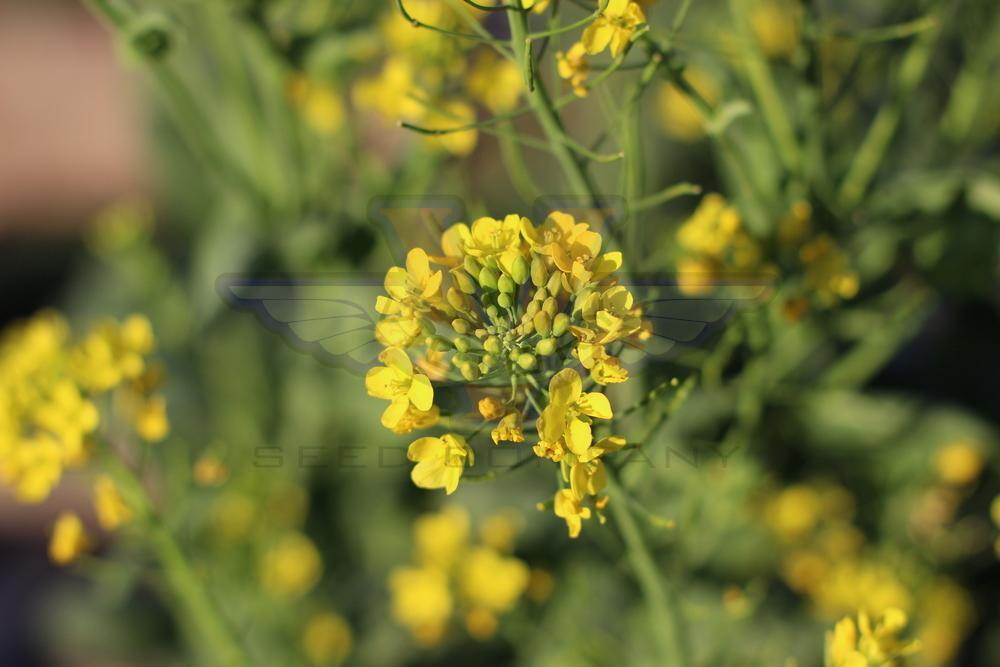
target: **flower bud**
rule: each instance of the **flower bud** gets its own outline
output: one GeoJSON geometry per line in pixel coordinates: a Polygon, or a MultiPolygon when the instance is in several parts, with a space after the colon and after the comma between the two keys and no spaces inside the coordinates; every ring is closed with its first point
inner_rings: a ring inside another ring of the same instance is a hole
{"type": "Polygon", "coordinates": [[[449,288],[446,294],[446,299],[450,306],[456,310],[461,311],[467,310],[465,296],[460,292],[454,288],[449,288]]]}
{"type": "Polygon", "coordinates": [[[455,283],[460,291],[466,294],[473,295],[476,291],[476,284],[468,274],[460,270],[454,270],[451,274],[455,283]]]}
{"type": "Polygon", "coordinates": [[[485,289],[496,290],[498,286],[498,276],[497,272],[489,267],[485,267],[478,273],[478,280],[480,285],[485,289]]]}
{"type": "Polygon", "coordinates": [[[543,287],[538,288],[533,296],[533,300],[540,302],[544,302],[544,301],[549,295],[547,290],[543,287]]]}
{"type": "Polygon", "coordinates": [[[557,341],[553,338],[544,338],[537,343],[535,349],[536,353],[541,356],[549,356],[556,351],[557,341]]]}
{"type": "Polygon", "coordinates": [[[474,381],[480,377],[480,372],[478,366],[471,363],[464,363],[459,368],[461,374],[466,381],[474,381]]]}
{"type": "Polygon", "coordinates": [[[476,259],[476,258],[470,255],[466,255],[463,259],[463,266],[470,276],[477,276],[482,268],[482,266],[476,259]]]}
{"type": "Polygon", "coordinates": [[[553,317],[557,314],[558,310],[558,305],[555,299],[550,296],[543,302],[542,309],[545,312],[551,317],[553,317]]]}
{"type": "Polygon", "coordinates": [[[542,287],[548,279],[548,275],[544,261],[540,256],[535,255],[531,261],[530,272],[532,283],[537,287],[542,287]]]}
{"type": "Polygon", "coordinates": [[[522,353],[517,356],[516,362],[518,366],[525,370],[533,370],[537,365],[537,359],[534,354],[526,353],[522,353]]]}
{"type": "Polygon", "coordinates": [[[472,330],[472,326],[469,322],[465,320],[460,318],[455,318],[451,323],[452,328],[459,334],[468,334],[472,330]]]}
{"type": "Polygon", "coordinates": [[[496,366],[497,362],[497,358],[492,354],[485,354],[480,367],[484,366],[488,369],[491,369],[496,366]]]}
{"type": "Polygon", "coordinates": [[[452,350],[452,343],[446,338],[439,335],[433,335],[435,336],[428,337],[425,344],[431,349],[440,352],[452,350]]]}
{"type": "Polygon", "coordinates": [[[546,287],[549,293],[554,296],[558,294],[562,285],[562,272],[554,272],[549,278],[547,282],[546,287]]]}
{"type": "Polygon", "coordinates": [[[497,282],[498,287],[501,292],[507,294],[511,294],[515,293],[517,289],[517,285],[511,277],[503,273],[499,278],[497,282]]]}
{"type": "Polygon", "coordinates": [[[468,352],[471,347],[471,340],[465,337],[461,336],[454,339],[454,346],[456,350],[463,353],[468,352]]]}
{"type": "Polygon", "coordinates": [[[488,336],[483,343],[483,346],[486,352],[493,354],[498,354],[501,350],[501,345],[500,341],[497,337],[493,336],[488,336]]]}
{"type": "Polygon", "coordinates": [[[497,300],[499,306],[506,308],[510,308],[513,304],[513,299],[510,293],[500,293],[497,300]]]}
{"type": "Polygon", "coordinates": [[[565,313],[559,313],[554,316],[552,323],[552,334],[556,337],[562,336],[568,330],[570,323],[570,317],[565,313]]]}
{"type": "Polygon", "coordinates": [[[476,338],[481,340],[485,338],[489,334],[485,328],[478,328],[474,330],[474,335],[476,338]]]}
{"type": "Polygon", "coordinates": [[[523,256],[519,255],[514,261],[511,267],[511,278],[519,285],[524,284],[529,279],[530,268],[528,262],[523,256]]]}
{"type": "Polygon", "coordinates": [[[552,318],[548,313],[543,310],[535,314],[532,320],[534,330],[543,336],[548,336],[551,331],[552,318]]]}
{"type": "Polygon", "coordinates": [[[496,323],[500,316],[500,312],[499,308],[495,305],[491,305],[486,308],[487,315],[490,319],[496,323]]]}
{"type": "Polygon", "coordinates": [[[526,315],[529,319],[535,315],[540,309],[541,303],[537,301],[532,301],[527,304],[525,311],[526,315]]]}

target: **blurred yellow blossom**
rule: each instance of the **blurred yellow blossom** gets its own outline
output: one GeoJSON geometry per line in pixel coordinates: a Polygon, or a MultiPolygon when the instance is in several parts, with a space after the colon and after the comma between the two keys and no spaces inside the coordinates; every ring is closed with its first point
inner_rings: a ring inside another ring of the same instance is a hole
{"type": "Polygon", "coordinates": [[[303,534],[296,532],[290,532],[279,537],[274,544],[267,547],[260,562],[259,569],[259,580],[264,590],[270,595],[280,598],[298,598],[313,588],[319,579],[322,571],[322,560],[313,542],[303,534]]]}
{"type": "Polygon", "coordinates": [[[308,78],[302,74],[293,74],[288,81],[288,95],[291,100],[301,112],[308,125],[314,130],[322,134],[333,134],[342,127],[345,115],[344,105],[335,88],[331,86],[308,78]]]}
{"type": "Polygon", "coordinates": [[[131,521],[133,514],[118,490],[113,480],[108,476],[102,475],[94,483],[94,505],[97,518],[102,528],[109,530],[113,530],[131,521]]]}
{"type": "Polygon", "coordinates": [[[342,664],[350,653],[353,641],[350,627],[344,618],[337,614],[326,611],[315,614],[309,618],[303,631],[301,642],[303,652],[310,664],[316,667],[334,667],[342,664]]]}
{"type": "Polygon", "coordinates": [[[391,612],[394,619],[409,629],[418,643],[425,645],[431,645],[437,643],[443,635],[452,613],[454,602],[449,589],[447,575],[442,571],[433,567],[415,568],[397,568],[390,574],[389,585],[392,596],[391,612]]]}
{"type": "Polygon", "coordinates": [[[418,561],[424,565],[447,569],[456,562],[466,549],[470,534],[469,515],[462,509],[456,506],[449,506],[439,512],[423,514],[414,522],[414,534],[415,550],[418,561]]]}
{"type": "MultiPolygon", "coordinates": [[[[705,136],[704,114],[688,94],[672,83],[665,83],[660,86],[657,96],[657,116],[664,131],[670,136],[686,142],[694,142],[705,136]]],[[[708,72],[695,66],[689,66],[685,71],[685,79],[694,90],[710,105],[714,105],[721,99],[718,85],[708,72]]]]}
{"type": "Polygon", "coordinates": [[[750,13],[751,27],[761,49],[766,56],[772,58],[790,58],[798,48],[799,38],[799,6],[792,3],[769,0],[761,0],[754,5],[750,13]]]}
{"type": "Polygon", "coordinates": [[[906,614],[899,609],[889,608],[882,613],[873,625],[867,613],[863,611],[859,612],[857,625],[851,617],[845,617],[836,624],[832,632],[827,633],[826,644],[826,667],[897,667],[901,664],[899,660],[920,650],[919,642],[901,640],[900,635],[905,629],[908,622],[906,614]]]}
{"type": "Polygon", "coordinates": [[[806,284],[824,305],[833,305],[839,300],[847,300],[857,295],[859,288],[859,280],[857,274],[851,269],[848,257],[829,234],[822,234],[803,245],[799,254],[805,269],[806,284]]]}
{"type": "Polygon", "coordinates": [[[940,480],[945,483],[955,486],[964,486],[970,484],[978,479],[984,464],[984,458],[980,448],[976,443],[965,440],[955,440],[940,447],[936,452],[934,458],[934,468],[940,480]]]}
{"type": "Polygon", "coordinates": [[[522,71],[514,62],[497,54],[491,50],[484,50],[479,52],[466,76],[466,87],[471,98],[480,103],[495,114],[510,111],[515,108],[524,89],[524,80],[522,71]]]}
{"type": "Polygon", "coordinates": [[[566,52],[559,51],[556,55],[559,76],[569,82],[575,95],[579,97],[586,97],[589,91],[584,84],[590,72],[590,65],[586,58],[587,52],[583,43],[577,42],[566,52]]]}
{"type": "Polygon", "coordinates": [[[90,547],[90,540],[79,517],[75,514],[69,513],[63,513],[56,520],[49,546],[49,557],[56,565],[67,565],[75,560],[90,547]]]}
{"type": "Polygon", "coordinates": [[[228,468],[221,458],[211,453],[207,453],[200,456],[195,462],[192,472],[193,480],[200,486],[218,486],[225,482],[229,474],[228,468]]]}

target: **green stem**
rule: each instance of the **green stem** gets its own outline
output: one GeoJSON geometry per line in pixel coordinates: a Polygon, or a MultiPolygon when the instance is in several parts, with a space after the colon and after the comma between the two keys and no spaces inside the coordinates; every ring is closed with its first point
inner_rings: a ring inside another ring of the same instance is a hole
{"type": "Polygon", "coordinates": [[[141,483],[127,467],[114,454],[108,454],[103,462],[106,469],[113,478],[121,492],[135,512],[137,521],[141,522],[147,542],[161,569],[171,593],[176,599],[183,625],[192,632],[210,664],[220,667],[246,667],[250,662],[246,652],[233,635],[230,628],[209,596],[205,584],[196,574],[189,561],[169,530],[156,513],[150,500],[141,483]]]}
{"type": "Polygon", "coordinates": [[[511,10],[508,14],[511,36],[511,44],[517,61],[522,64],[525,72],[531,72],[528,88],[529,101],[559,163],[569,186],[574,191],[569,194],[584,194],[590,197],[592,205],[597,206],[599,201],[594,184],[567,144],[566,137],[561,121],[541,80],[529,65],[530,52],[527,39],[527,18],[524,12],[511,10]]]}
{"type": "Polygon", "coordinates": [[[653,623],[652,633],[660,654],[659,664],[671,667],[687,667],[690,663],[690,654],[685,626],[675,593],[662,579],[635,519],[629,508],[629,503],[621,498],[616,502],[615,496],[621,494],[624,498],[624,492],[618,482],[615,473],[606,466],[608,489],[612,499],[609,504],[625,544],[627,554],[637,582],[643,594],[653,623]]]}

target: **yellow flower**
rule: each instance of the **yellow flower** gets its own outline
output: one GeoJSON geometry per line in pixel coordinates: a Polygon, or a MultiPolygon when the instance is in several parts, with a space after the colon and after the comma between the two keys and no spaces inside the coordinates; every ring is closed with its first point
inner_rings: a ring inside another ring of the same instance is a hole
{"type": "Polygon", "coordinates": [[[128,506],[110,477],[103,475],[96,480],[94,487],[94,505],[99,524],[106,530],[113,530],[131,521],[133,516],[132,510],[128,506]]]}
{"type": "Polygon", "coordinates": [[[907,625],[907,616],[902,610],[894,608],[886,609],[873,627],[865,611],[859,612],[857,626],[849,616],[836,623],[833,633],[827,633],[826,667],[895,667],[900,664],[899,659],[921,650],[919,642],[913,641],[908,642],[901,640],[899,636],[907,625]]]}
{"type": "Polygon", "coordinates": [[[596,496],[605,488],[607,481],[603,462],[599,460],[594,460],[583,463],[577,463],[571,466],[569,475],[570,487],[575,496],[582,499],[588,496],[596,496]]]}
{"type": "MultiPolygon", "coordinates": [[[[430,109],[423,121],[423,126],[431,130],[449,130],[470,125],[476,123],[476,116],[475,109],[470,105],[460,101],[455,100],[441,102],[437,105],[439,110],[430,109]]],[[[425,138],[432,145],[439,147],[453,155],[462,156],[470,154],[474,149],[478,140],[478,131],[474,129],[467,129],[438,135],[429,135],[425,138]]]]}
{"type": "MultiPolygon", "coordinates": [[[[413,65],[404,58],[391,58],[386,60],[380,73],[376,77],[360,80],[353,86],[352,97],[355,106],[362,111],[374,111],[385,119],[394,121],[403,120],[416,121],[424,115],[424,107],[411,96],[416,89],[413,65]]],[[[413,32],[425,32],[413,30],[411,25],[406,27],[413,32]]]]}
{"type": "Polygon", "coordinates": [[[479,535],[482,543],[499,552],[510,552],[513,548],[516,535],[518,531],[518,515],[511,511],[502,511],[488,517],[480,526],[479,535]]]}
{"type": "Polygon", "coordinates": [[[581,500],[569,489],[561,489],[554,496],[554,509],[555,515],[565,520],[568,528],[569,535],[572,539],[578,537],[582,529],[582,521],[591,517],[591,509],[583,505],[581,500]]]}
{"type": "Polygon", "coordinates": [[[166,399],[161,395],[154,395],[142,401],[134,417],[135,421],[136,433],[144,440],[148,442],[160,442],[169,435],[169,422],[166,409],[166,399]]]}
{"type": "Polygon", "coordinates": [[[25,503],[36,503],[45,500],[58,482],[62,474],[64,459],[64,453],[59,443],[47,434],[37,434],[20,442],[0,460],[0,477],[12,487],[18,500],[25,503]]]}
{"type": "Polygon", "coordinates": [[[820,516],[821,508],[820,499],[815,489],[805,485],[792,485],[782,490],[769,504],[766,511],[766,516],[769,526],[779,537],[788,542],[794,542],[806,536],[816,526],[820,516]]]}
{"type": "MultiPolygon", "coordinates": [[[[408,251],[405,268],[396,266],[390,268],[387,272],[384,282],[384,287],[387,293],[398,303],[413,307],[422,307],[436,300],[439,296],[443,275],[442,270],[432,271],[430,267],[429,258],[426,252],[418,247],[408,251]]],[[[385,311],[380,308],[380,313],[385,311]]]]}
{"type": "Polygon", "coordinates": [[[199,457],[196,461],[193,467],[192,474],[194,480],[197,485],[205,487],[218,486],[224,483],[228,477],[229,471],[225,463],[217,456],[210,453],[206,453],[199,457]]]}
{"type": "Polygon", "coordinates": [[[603,12],[584,30],[581,40],[588,54],[598,54],[610,45],[612,56],[618,57],[629,43],[636,30],[646,21],[645,16],[639,4],[630,0],[610,0],[603,12]]]}
{"type": "Polygon", "coordinates": [[[502,441],[518,443],[524,442],[524,436],[521,424],[521,413],[514,411],[506,414],[491,432],[491,437],[495,445],[502,441]]]}
{"type": "Polygon", "coordinates": [[[494,613],[504,613],[510,611],[524,592],[527,586],[529,575],[528,567],[518,558],[504,556],[491,548],[481,547],[475,549],[463,559],[459,582],[462,598],[476,607],[484,608],[494,613]]]}
{"type": "Polygon", "coordinates": [[[757,3],[751,10],[750,19],[752,29],[763,53],[769,58],[790,58],[795,52],[798,46],[799,38],[799,20],[797,6],[767,0],[757,3]]]}
{"type": "Polygon", "coordinates": [[[617,285],[599,292],[591,292],[579,303],[582,319],[594,328],[584,329],[575,326],[572,330],[584,341],[601,345],[625,338],[639,331],[642,322],[634,303],[634,297],[627,288],[617,285]]]}
{"type": "Polygon", "coordinates": [[[590,72],[590,65],[586,58],[586,48],[582,42],[577,42],[566,52],[559,51],[556,55],[559,77],[568,80],[575,95],[579,97],[586,97],[589,91],[584,84],[590,72]]]}
{"type": "Polygon", "coordinates": [[[84,436],[95,431],[99,423],[99,414],[93,403],[83,398],[76,384],[67,379],[62,379],[55,384],[48,399],[37,408],[33,416],[35,424],[48,432],[61,442],[65,449],[67,458],[74,459],[81,455],[84,436]]]}
{"type": "Polygon", "coordinates": [[[320,612],[312,616],[307,622],[302,634],[302,650],[309,663],[317,667],[327,667],[341,665],[350,653],[353,641],[351,629],[344,618],[337,614],[330,612],[320,612]]]}
{"type": "Polygon", "coordinates": [[[480,51],[465,79],[466,87],[471,97],[482,104],[494,113],[501,113],[514,109],[524,89],[524,78],[521,70],[514,62],[500,56],[491,50],[480,51]]]}
{"type": "Polygon", "coordinates": [[[480,217],[473,222],[467,239],[464,245],[464,249],[466,254],[481,260],[498,260],[501,255],[510,252],[519,252],[521,244],[520,233],[524,218],[516,214],[508,214],[502,221],[489,217],[480,217]]]}
{"type": "Polygon", "coordinates": [[[604,345],[584,342],[579,342],[575,349],[575,353],[583,366],[591,371],[590,377],[599,384],[604,385],[626,382],[628,378],[628,371],[621,367],[619,359],[607,353],[604,345]]]}
{"type": "Polygon", "coordinates": [[[72,562],[90,547],[90,540],[78,516],[71,513],[63,513],[57,518],[49,545],[49,557],[56,565],[66,565],[72,562]]]}
{"type": "Polygon", "coordinates": [[[365,381],[368,394],[375,397],[390,400],[390,404],[383,413],[381,422],[386,428],[394,429],[404,420],[410,407],[426,412],[430,410],[433,404],[433,388],[428,377],[416,371],[406,353],[399,348],[389,347],[379,355],[379,360],[386,365],[371,369],[367,372],[365,381]]]}
{"type": "Polygon", "coordinates": [[[939,478],[945,483],[955,486],[963,486],[973,483],[979,476],[984,464],[983,456],[980,449],[973,443],[958,439],[939,448],[934,457],[934,466],[939,478]]]}
{"type": "Polygon", "coordinates": [[[422,565],[448,570],[460,558],[468,543],[470,529],[468,513],[460,507],[450,506],[439,512],[424,514],[417,518],[414,525],[414,539],[417,558],[422,565]]]}
{"type": "Polygon", "coordinates": [[[800,249],[800,258],[805,267],[807,286],[813,290],[822,303],[833,306],[839,299],[852,299],[859,291],[858,275],[851,270],[848,257],[838,246],[832,237],[826,234],[821,234],[800,249]]]}
{"type": "Polygon", "coordinates": [[[394,619],[409,629],[418,643],[427,646],[437,643],[443,635],[453,609],[453,600],[448,585],[447,575],[442,571],[433,567],[422,568],[398,568],[391,573],[389,583],[392,601],[391,612],[394,619]]]}
{"type": "MultiPolygon", "coordinates": [[[[704,114],[688,94],[672,83],[665,83],[658,89],[657,100],[658,118],[663,129],[668,135],[685,142],[694,142],[705,136],[704,114]]],[[[686,80],[697,93],[710,105],[715,105],[720,97],[718,86],[707,72],[694,66],[689,66],[684,72],[686,80]]]]}
{"type": "Polygon", "coordinates": [[[547,9],[551,1],[552,0],[521,0],[521,6],[525,9],[529,9],[536,13],[542,13],[547,9]]]}
{"type": "Polygon", "coordinates": [[[480,414],[486,421],[494,421],[500,419],[505,413],[505,406],[504,402],[497,398],[492,396],[486,396],[479,401],[477,406],[480,414]]]}
{"type": "Polygon", "coordinates": [[[153,350],[155,341],[149,320],[141,315],[131,315],[119,325],[110,321],[95,327],[73,352],[72,357],[73,374],[81,386],[92,391],[106,391],[126,379],[137,379],[145,368],[144,356],[153,350]]]}
{"type": "Polygon", "coordinates": [[[457,488],[465,466],[474,464],[474,454],[463,437],[456,434],[445,434],[439,438],[435,437],[423,437],[411,443],[407,451],[407,459],[416,463],[411,473],[411,479],[417,487],[427,489],[444,489],[448,495],[452,494],[457,488]]]}
{"type": "Polygon", "coordinates": [[[277,542],[265,552],[259,566],[259,577],[262,587],[269,595],[279,598],[298,598],[313,588],[319,579],[322,571],[322,560],[313,542],[303,534],[296,532],[291,532],[279,538],[277,542]]]}
{"type": "Polygon", "coordinates": [[[316,131],[322,134],[333,134],[342,126],[345,114],[343,103],[333,87],[310,80],[302,74],[295,74],[290,77],[288,84],[288,94],[292,102],[298,107],[309,126],[316,131]]]}
{"type": "Polygon", "coordinates": [[[578,455],[586,454],[593,441],[590,418],[603,419],[610,419],[613,415],[610,403],[606,396],[597,392],[583,393],[582,388],[582,379],[574,369],[564,369],[552,377],[549,388],[549,405],[544,408],[538,422],[538,430],[542,440],[546,442],[555,442],[562,438],[571,452],[578,455]]]}
{"type": "Polygon", "coordinates": [[[432,405],[430,410],[424,411],[418,410],[411,404],[397,423],[390,428],[395,434],[406,434],[416,430],[421,430],[429,428],[437,424],[440,418],[440,409],[436,406],[432,405]]]}

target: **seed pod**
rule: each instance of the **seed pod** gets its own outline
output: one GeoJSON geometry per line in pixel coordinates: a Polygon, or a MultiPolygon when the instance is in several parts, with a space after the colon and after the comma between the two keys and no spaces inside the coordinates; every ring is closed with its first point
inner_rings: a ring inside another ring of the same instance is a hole
{"type": "Polygon", "coordinates": [[[472,330],[472,326],[469,322],[461,318],[457,318],[452,321],[451,326],[457,333],[462,334],[468,334],[472,330]]]}
{"type": "Polygon", "coordinates": [[[486,352],[493,354],[498,354],[501,350],[501,345],[500,341],[497,337],[493,336],[488,336],[483,343],[483,346],[486,352]]]}
{"type": "Polygon", "coordinates": [[[528,262],[523,256],[519,255],[515,260],[511,268],[511,278],[519,285],[524,284],[529,279],[530,269],[528,262]]]}
{"type": "Polygon", "coordinates": [[[498,280],[499,276],[495,270],[489,267],[485,267],[478,273],[478,280],[480,285],[485,289],[496,290],[498,286],[498,280]]]}
{"type": "Polygon", "coordinates": [[[451,274],[459,290],[464,293],[470,295],[475,294],[476,290],[476,284],[468,274],[460,270],[456,270],[451,274]]]}
{"type": "Polygon", "coordinates": [[[551,331],[552,318],[548,313],[543,310],[534,315],[532,319],[534,330],[543,336],[548,336],[551,331]]]}
{"type": "Polygon", "coordinates": [[[506,308],[510,308],[513,304],[513,299],[510,293],[500,293],[497,300],[499,306],[506,308]]]}
{"type": "Polygon", "coordinates": [[[532,353],[520,353],[516,360],[518,366],[525,370],[531,370],[537,366],[537,358],[532,353]]]}
{"type": "Polygon", "coordinates": [[[502,293],[509,294],[515,293],[517,289],[517,285],[511,276],[504,274],[499,277],[497,282],[498,288],[502,293]]]}
{"type": "Polygon", "coordinates": [[[553,319],[552,326],[552,334],[556,337],[562,336],[568,330],[570,323],[570,317],[565,313],[557,313],[553,319]]]}
{"type": "Polygon", "coordinates": [[[544,261],[540,256],[535,255],[531,261],[530,272],[531,282],[537,287],[542,287],[548,279],[548,275],[544,261]]]}
{"type": "Polygon", "coordinates": [[[554,317],[558,311],[558,304],[554,298],[550,296],[544,302],[542,306],[542,310],[547,313],[550,317],[554,317]]]}
{"type": "Polygon", "coordinates": [[[483,267],[476,259],[476,258],[470,255],[466,255],[463,260],[463,266],[470,276],[477,276],[483,267]]]}
{"type": "Polygon", "coordinates": [[[544,338],[537,343],[535,349],[536,353],[541,356],[549,356],[556,351],[557,341],[552,338],[544,338]]]}

